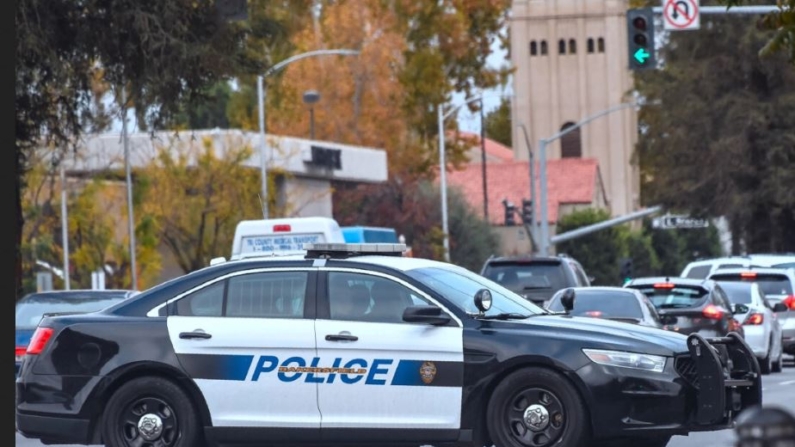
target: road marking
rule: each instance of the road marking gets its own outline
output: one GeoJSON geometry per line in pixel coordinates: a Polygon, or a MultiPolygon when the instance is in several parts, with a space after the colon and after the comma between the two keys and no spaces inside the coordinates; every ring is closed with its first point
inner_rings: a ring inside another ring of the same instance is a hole
{"type": "Polygon", "coordinates": [[[780,385],[786,385],[795,384],[795,380],[791,380],[789,381],[781,382],[780,385]]]}

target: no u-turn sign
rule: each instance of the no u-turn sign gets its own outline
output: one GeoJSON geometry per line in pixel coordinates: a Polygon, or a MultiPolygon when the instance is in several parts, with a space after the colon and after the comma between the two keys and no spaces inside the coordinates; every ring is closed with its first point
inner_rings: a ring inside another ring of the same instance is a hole
{"type": "Polygon", "coordinates": [[[664,29],[669,30],[692,30],[700,28],[699,0],[662,0],[664,29]]]}

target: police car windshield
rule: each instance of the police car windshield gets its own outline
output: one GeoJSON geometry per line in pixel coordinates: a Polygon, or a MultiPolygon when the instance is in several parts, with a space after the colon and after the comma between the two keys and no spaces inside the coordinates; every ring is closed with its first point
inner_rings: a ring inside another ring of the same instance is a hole
{"type": "Polygon", "coordinates": [[[405,273],[436,291],[457,307],[468,313],[477,313],[478,310],[474,303],[474,296],[478,290],[486,288],[492,293],[492,307],[486,312],[486,316],[508,313],[527,315],[547,314],[549,312],[540,307],[533,304],[515,293],[496,283],[462,268],[446,268],[430,267],[409,270],[405,273]]]}

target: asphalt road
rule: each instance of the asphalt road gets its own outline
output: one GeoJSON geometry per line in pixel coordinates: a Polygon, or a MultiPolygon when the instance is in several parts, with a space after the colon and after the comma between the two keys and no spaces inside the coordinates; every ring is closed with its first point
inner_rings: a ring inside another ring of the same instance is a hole
{"type": "MultiPolygon", "coordinates": [[[[790,356],[782,373],[775,373],[763,377],[763,398],[766,406],[780,406],[795,414],[795,363],[790,356]]],[[[731,447],[735,439],[732,429],[713,432],[695,433],[688,436],[678,436],[673,438],[667,447],[731,447]]],[[[34,440],[26,439],[17,433],[15,445],[19,447],[37,447],[45,445],[34,440]]],[[[75,445],[70,447],[80,447],[75,445]]]]}

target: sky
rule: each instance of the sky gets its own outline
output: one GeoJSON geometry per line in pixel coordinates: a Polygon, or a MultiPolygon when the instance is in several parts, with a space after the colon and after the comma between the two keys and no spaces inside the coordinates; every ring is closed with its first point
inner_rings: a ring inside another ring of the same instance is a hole
{"type": "MultiPolygon", "coordinates": [[[[460,130],[479,134],[481,129],[480,117],[480,113],[471,113],[467,107],[461,107],[458,112],[458,122],[460,130]]],[[[509,94],[513,91],[510,78],[504,90],[500,87],[484,91],[484,111],[486,114],[499,106],[501,99],[501,95],[509,94]]],[[[499,41],[495,39],[491,46],[492,52],[487,59],[488,66],[496,68],[511,63],[506,59],[507,51],[501,49],[499,41]]],[[[138,131],[133,110],[128,110],[128,132],[133,133],[138,131]]],[[[465,98],[464,94],[455,94],[452,98],[451,104],[457,106],[465,103],[465,98]]],[[[122,123],[120,119],[114,120],[111,128],[111,132],[121,132],[122,128],[122,123]]],[[[112,108],[112,95],[107,95],[104,102],[107,106],[112,108]]]]}

